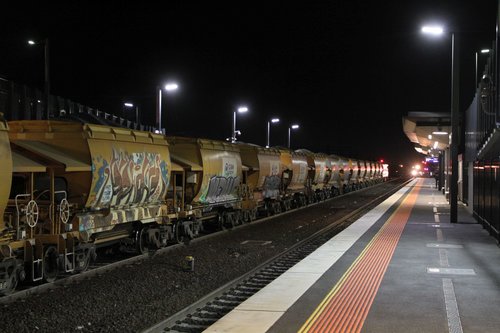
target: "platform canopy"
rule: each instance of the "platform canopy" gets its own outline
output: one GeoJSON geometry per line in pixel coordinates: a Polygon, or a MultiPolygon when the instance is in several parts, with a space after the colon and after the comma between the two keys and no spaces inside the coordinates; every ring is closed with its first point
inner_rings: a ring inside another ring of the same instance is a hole
{"type": "Polygon", "coordinates": [[[403,117],[403,130],[410,141],[414,143],[417,152],[427,155],[431,155],[440,151],[445,150],[450,146],[451,124],[451,117],[450,113],[418,112],[409,112],[408,115],[403,117]]]}

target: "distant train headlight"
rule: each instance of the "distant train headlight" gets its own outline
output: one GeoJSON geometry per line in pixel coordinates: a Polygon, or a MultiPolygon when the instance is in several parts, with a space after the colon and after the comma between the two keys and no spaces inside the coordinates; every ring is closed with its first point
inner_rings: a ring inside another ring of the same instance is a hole
{"type": "Polygon", "coordinates": [[[415,177],[416,175],[417,177],[417,172],[418,174],[417,170],[413,169],[411,172],[411,175],[415,177]]]}

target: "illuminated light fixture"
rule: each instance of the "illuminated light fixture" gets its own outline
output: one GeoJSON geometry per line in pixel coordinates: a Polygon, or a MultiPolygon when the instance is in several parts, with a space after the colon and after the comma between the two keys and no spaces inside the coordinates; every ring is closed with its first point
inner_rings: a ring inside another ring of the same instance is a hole
{"type": "Polygon", "coordinates": [[[36,43],[36,42],[32,40],[28,40],[28,44],[31,45],[35,45],[36,43]]]}
{"type": "Polygon", "coordinates": [[[490,51],[490,49],[482,49],[480,52],[484,54],[485,53],[489,53],[490,51]]]}
{"type": "Polygon", "coordinates": [[[432,135],[429,134],[428,137],[429,141],[430,140],[432,139],[432,135]]]}
{"type": "Polygon", "coordinates": [[[173,91],[178,89],[178,84],[174,83],[167,83],[165,86],[165,90],[168,91],[173,91]]]}
{"type": "Polygon", "coordinates": [[[437,148],[439,143],[437,142],[439,141],[435,141],[433,148],[436,149],[437,148]]]}
{"type": "Polygon", "coordinates": [[[240,107],[236,110],[240,113],[244,113],[248,111],[248,108],[246,106],[241,106],[243,107],[240,107]]]}
{"type": "Polygon", "coordinates": [[[274,123],[278,123],[280,121],[279,118],[274,118],[270,120],[272,121],[270,122],[274,123]]]}
{"type": "Polygon", "coordinates": [[[124,103],[124,106],[129,107],[133,107],[134,106],[133,103],[124,103]]]}
{"type": "Polygon", "coordinates": [[[433,131],[432,134],[435,135],[447,135],[450,134],[446,131],[443,131],[441,127],[439,126],[438,125],[437,131],[433,131]]]}
{"type": "Polygon", "coordinates": [[[421,32],[427,34],[438,36],[443,34],[444,30],[441,26],[424,26],[421,28],[421,32]]]}

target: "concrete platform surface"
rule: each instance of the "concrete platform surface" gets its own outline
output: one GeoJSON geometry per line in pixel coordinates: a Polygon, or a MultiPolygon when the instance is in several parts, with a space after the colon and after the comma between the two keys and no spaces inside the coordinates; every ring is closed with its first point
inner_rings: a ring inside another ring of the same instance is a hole
{"type": "Polygon", "coordinates": [[[435,182],[431,179],[416,179],[332,239],[313,253],[210,327],[204,332],[365,332],[420,332],[500,332],[500,250],[495,241],[470,215],[463,206],[459,206],[459,223],[449,223],[449,206],[443,195],[433,187],[435,182]]]}

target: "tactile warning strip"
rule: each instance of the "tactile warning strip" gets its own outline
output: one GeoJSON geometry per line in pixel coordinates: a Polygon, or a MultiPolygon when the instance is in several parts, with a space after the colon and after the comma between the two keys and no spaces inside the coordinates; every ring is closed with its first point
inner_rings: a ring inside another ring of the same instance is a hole
{"type": "Polygon", "coordinates": [[[422,180],[420,180],[359,256],[339,281],[332,289],[299,331],[301,333],[350,332],[360,332],[367,315],[404,228],[409,218],[421,187],[422,180]]]}

